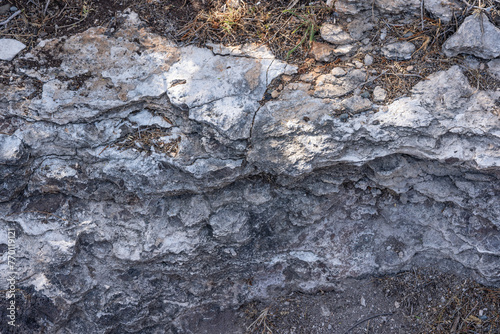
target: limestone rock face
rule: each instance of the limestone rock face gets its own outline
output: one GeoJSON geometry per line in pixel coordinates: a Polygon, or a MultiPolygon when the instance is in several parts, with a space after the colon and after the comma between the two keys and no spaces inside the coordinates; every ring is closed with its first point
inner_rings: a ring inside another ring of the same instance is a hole
{"type": "MultiPolygon", "coordinates": [[[[127,25],[110,36],[103,28],[95,28],[69,38],[44,41],[25,56],[13,60],[10,85],[0,84],[0,224],[16,230],[18,284],[38,306],[20,324],[26,332],[63,330],[67,333],[184,333],[182,322],[201,307],[230,308],[251,300],[273,297],[280,291],[313,292],[335,288],[335,279],[372,274],[392,273],[415,266],[434,265],[466,273],[484,283],[500,286],[500,148],[499,91],[480,91],[470,85],[460,65],[436,73],[414,87],[411,95],[396,100],[383,109],[359,90],[371,77],[367,70],[335,67],[327,74],[304,73],[286,81],[298,69],[274,58],[266,48],[254,45],[227,47],[213,45],[209,48],[181,47],[141,28],[136,16],[130,13],[127,25]],[[281,82],[280,95],[270,99],[267,92],[273,79],[281,82]]],[[[1,279],[7,274],[7,232],[0,234],[1,279]]]]}
{"type": "Polygon", "coordinates": [[[492,59],[500,56],[500,29],[490,22],[487,16],[483,13],[476,15],[472,15],[466,18],[456,33],[449,38],[443,45],[443,51],[447,57],[452,57],[461,54],[466,54],[473,55],[480,58],[487,59],[492,59]]]}

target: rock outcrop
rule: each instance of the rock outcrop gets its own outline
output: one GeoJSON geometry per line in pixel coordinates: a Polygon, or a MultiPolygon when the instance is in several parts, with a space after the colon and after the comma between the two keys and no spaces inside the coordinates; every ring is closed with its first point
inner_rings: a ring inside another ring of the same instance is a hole
{"type": "MultiPolygon", "coordinates": [[[[416,266],[433,264],[467,274],[484,283],[500,286],[500,92],[472,88],[460,65],[433,74],[413,88],[411,95],[382,106],[382,91],[362,96],[359,89],[372,78],[365,68],[334,68],[329,74],[296,74],[297,68],[274,58],[266,48],[253,45],[232,48],[213,45],[209,48],[181,47],[142,28],[136,16],[130,14],[126,26],[113,33],[98,27],[72,37],[45,41],[8,67],[12,78],[8,85],[0,82],[0,168],[2,179],[0,195],[0,223],[16,230],[16,253],[19,284],[39,306],[23,317],[23,330],[62,333],[186,333],[183,323],[202,307],[227,308],[289,290],[313,291],[333,289],[337,278],[390,273],[416,266]],[[272,95],[267,90],[272,83],[282,85],[281,93],[272,95]]],[[[7,233],[0,234],[2,276],[7,272],[7,233]]]]}

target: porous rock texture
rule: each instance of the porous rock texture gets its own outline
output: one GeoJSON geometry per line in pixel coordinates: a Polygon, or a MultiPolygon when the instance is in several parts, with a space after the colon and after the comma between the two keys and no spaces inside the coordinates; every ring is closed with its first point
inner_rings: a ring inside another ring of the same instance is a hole
{"type": "MultiPolygon", "coordinates": [[[[266,48],[252,45],[231,48],[214,45],[209,48],[181,47],[146,31],[133,13],[124,27],[113,34],[97,27],[72,37],[45,41],[26,55],[13,61],[11,83],[1,83],[0,167],[3,185],[0,194],[0,223],[16,230],[18,283],[37,304],[21,323],[26,332],[75,333],[186,333],[190,316],[208,309],[222,310],[291,290],[308,292],[332,290],[338,278],[388,273],[423,265],[467,273],[483,283],[500,286],[500,92],[479,90],[471,86],[459,65],[436,73],[414,87],[411,94],[383,107],[357,95],[360,85],[372,78],[364,69],[344,68],[317,77],[295,76],[296,80],[284,80],[298,69],[274,58],[266,48]],[[274,79],[285,86],[278,97],[270,100],[267,88],[274,79]],[[363,102],[364,107],[337,118],[354,100],[363,102]]],[[[2,246],[1,276],[7,274],[6,247],[2,246]]],[[[1,233],[0,244],[7,244],[7,233],[1,233]]]]}

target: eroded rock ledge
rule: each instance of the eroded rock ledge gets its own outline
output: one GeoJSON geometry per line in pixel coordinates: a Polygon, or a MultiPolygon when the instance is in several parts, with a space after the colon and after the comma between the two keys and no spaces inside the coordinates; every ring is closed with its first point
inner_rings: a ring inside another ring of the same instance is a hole
{"type": "MultiPolygon", "coordinates": [[[[356,89],[372,78],[364,69],[348,68],[321,75],[295,75],[297,68],[275,59],[264,47],[177,47],[169,41],[147,32],[132,13],[123,29],[111,34],[99,27],[69,38],[45,41],[27,55],[14,62],[10,84],[1,86],[0,168],[4,186],[0,191],[0,222],[17,230],[19,278],[45,311],[35,315],[52,332],[65,333],[182,332],[181,315],[206,304],[229,307],[287,290],[315,291],[333,289],[337,278],[396,272],[413,266],[437,264],[448,270],[466,272],[483,283],[500,286],[500,147],[499,91],[483,91],[471,86],[459,65],[440,71],[415,86],[410,97],[403,97],[386,106],[355,94],[356,89]],[[269,96],[268,88],[273,80],[282,86],[278,96],[269,96]],[[334,116],[339,109],[348,112],[349,119],[334,116]]],[[[6,234],[1,234],[0,243],[6,244],[6,234]]]]}

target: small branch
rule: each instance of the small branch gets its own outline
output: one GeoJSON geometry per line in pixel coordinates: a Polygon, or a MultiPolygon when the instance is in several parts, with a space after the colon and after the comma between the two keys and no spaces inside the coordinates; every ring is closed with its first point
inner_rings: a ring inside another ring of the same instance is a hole
{"type": "Polygon", "coordinates": [[[347,330],[344,334],[347,334],[354,329],[354,328],[367,321],[373,319],[377,317],[386,316],[392,315],[393,313],[394,312],[390,312],[388,313],[378,314],[367,318],[360,321],[347,330]]]}
{"type": "Polygon", "coordinates": [[[4,25],[6,24],[22,12],[22,10],[19,10],[17,11],[4,21],[2,22],[0,22],[0,25],[4,25]]]}
{"type": "Polygon", "coordinates": [[[44,17],[45,16],[50,2],[50,0],[47,0],[43,13],[44,17]]]}

